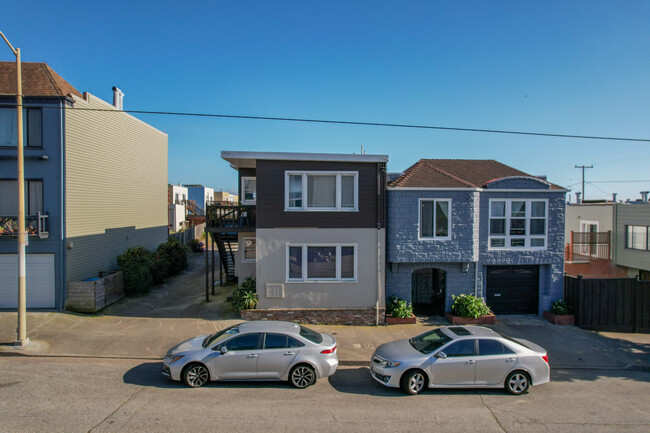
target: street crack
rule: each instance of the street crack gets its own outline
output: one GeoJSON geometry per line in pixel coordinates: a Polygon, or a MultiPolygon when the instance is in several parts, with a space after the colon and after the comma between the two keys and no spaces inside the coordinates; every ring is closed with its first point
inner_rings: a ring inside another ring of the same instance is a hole
{"type": "Polygon", "coordinates": [[[137,394],[143,390],[142,388],[134,392],[123,402],[111,413],[96,425],[89,430],[88,429],[88,433],[90,433],[94,430],[100,426],[110,418],[116,413],[125,405],[137,394]]]}
{"type": "Polygon", "coordinates": [[[479,394],[478,394],[484,407],[489,411],[495,421],[501,429],[502,431],[507,433],[506,429],[505,429],[496,416],[493,411],[487,404],[484,400],[483,395],[479,394]]]}

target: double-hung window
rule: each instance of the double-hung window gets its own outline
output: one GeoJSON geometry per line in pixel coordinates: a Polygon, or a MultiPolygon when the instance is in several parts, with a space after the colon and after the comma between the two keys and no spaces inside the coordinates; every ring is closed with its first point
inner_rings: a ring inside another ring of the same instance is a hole
{"type": "Polygon", "coordinates": [[[242,177],[242,183],[241,188],[242,194],[242,198],[241,202],[244,204],[256,204],[256,177],[242,177]]]}
{"type": "Polygon", "coordinates": [[[548,200],[514,199],[491,199],[489,212],[489,247],[495,249],[525,248],[532,249],[547,249],[548,204],[548,200]]]}
{"type": "Polygon", "coordinates": [[[242,262],[256,262],[256,238],[243,238],[243,251],[242,262]]]}
{"type": "Polygon", "coordinates": [[[312,211],[358,211],[358,172],[301,172],[287,171],[285,175],[285,210],[312,211]]]}
{"type": "Polygon", "coordinates": [[[431,239],[446,240],[450,239],[451,233],[451,199],[420,199],[419,234],[419,239],[431,239]]]}
{"type": "MultiPolygon", "coordinates": [[[[18,215],[18,188],[16,180],[0,180],[0,216],[10,217],[14,217],[18,215]]],[[[43,180],[26,180],[24,188],[26,213],[31,216],[36,215],[40,212],[43,213],[43,180]]]]}
{"type": "MultiPolygon", "coordinates": [[[[23,143],[25,147],[42,147],[42,110],[39,108],[23,108],[23,143]]],[[[17,116],[15,108],[6,108],[2,107],[0,110],[0,147],[17,147],[17,116]]]]}
{"type": "Polygon", "coordinates": [[[287,248],[287,281],[355,281],[357,264],[356,257],[356,245],[352,244],[289,244],[287,248]]]}
{"type": "Polygon", "coordinates": [[[630,225],[626,225],[626,248],[631,249],[646,251],[650,251],[650,227],[646,226],[630,225]]]}

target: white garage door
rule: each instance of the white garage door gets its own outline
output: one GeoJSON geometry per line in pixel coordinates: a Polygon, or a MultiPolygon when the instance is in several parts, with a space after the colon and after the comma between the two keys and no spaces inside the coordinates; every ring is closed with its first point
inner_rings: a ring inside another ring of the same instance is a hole
{"type": "MultiPolygon", "coordinates": [[[[26,295],[28,308],[55,308],[55,279],[54,254],[28,254],[26,263],[27,269],[27,278],[26,295]]],[[[0,254],[0,308],[17,308],[18,266],[18,256],[15,254],[0,254]]]]}

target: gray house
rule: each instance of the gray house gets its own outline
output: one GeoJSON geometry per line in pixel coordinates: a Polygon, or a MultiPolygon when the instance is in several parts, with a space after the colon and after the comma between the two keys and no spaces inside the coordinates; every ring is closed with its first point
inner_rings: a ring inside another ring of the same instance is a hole
{"type": "Polygon", "coordinates": [[[516,313],[539,314],[550,307],[551,301],[563,297],[563,266],[565,189],[493,160],[442,160],[422,159],[387,185],[387,261],[386,296],[393,295],[411,302],[419,315],[443,315],[452,305],[452,295],[469,294],[485,297],[487,304],[496,314],[512,314],[516,313]]]}

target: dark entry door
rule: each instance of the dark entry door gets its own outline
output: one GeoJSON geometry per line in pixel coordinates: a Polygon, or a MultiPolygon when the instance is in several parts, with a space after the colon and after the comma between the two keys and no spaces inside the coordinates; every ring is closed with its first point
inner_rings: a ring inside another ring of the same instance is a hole
{"type": "Polygon", "coordinates": [[[445,301],[445,288],[446,272],[441,270],[433,269],[422,269],[412,272],[412,301],[415,314],[420,315],[444,315],[445,301]]]}
{"type": "Polygon", "coordinates": [[[539,285],[538,280],[539,271],[539,266],[488,266],[487,271],[486,294],[486,302],[495,314],[538,314],[538,289],[539,285]]]}

